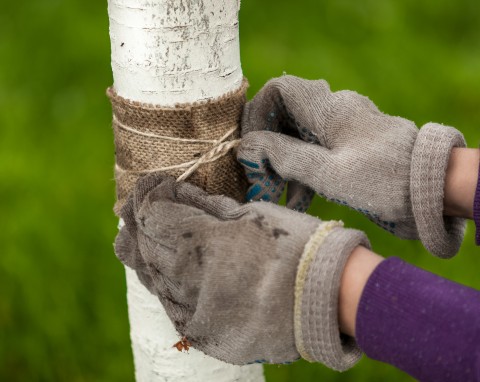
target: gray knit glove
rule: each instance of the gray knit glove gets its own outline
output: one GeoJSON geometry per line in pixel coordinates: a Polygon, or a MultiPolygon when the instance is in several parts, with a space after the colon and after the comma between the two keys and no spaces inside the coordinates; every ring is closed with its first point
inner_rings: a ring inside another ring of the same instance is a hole
{"type": "Polygon", "coordinates": [[[327,222],[268,203],[256,202],[244,205],[224,196],[210,196],[196,186],[153,175],[139,180],[133,195],[121,212],[125,223],[116,240],[115,248],[117,255],[124,264],[136,270],[143,284],[159,298],[180,336],[186,336],[192,346],[208,355],[232,364],[264,363],[284,363],[294,361],[301,356],[308,360],[322,363],[335,370],[345,370],[357,362],[361,354],[353,339],[339,334],[337,306],[340,281],[346,259],[357,245],[370,246],[367,239],[361,231],[344,229],[339,222],[327,222]]]}
{"type": "Polygon", "coordinates": [[[328,83],[322,80],[310,81],[291,76],[285,76],[270,81],[245,108],[242,124],[243,141],[238,152],[238,159],[244,166],[251,185],[247,196],[248,200],[265,200],[278,201],[286,181],[294,181],[287,194],[287,206],[303,212],[308,207],[312,196],[311,189],[330,200],[350,207],[362,213],[381,227],[401,238],[420,239],[428,250],[439,257],[448,258],[457,253],[463,238],[465,224],[463,219],[443,216],[444,179],[452,146],[465,147],[463,135],[454,128],[429,122],[420,131],[411,121],[381,113],[368,98],[351,91],[331,92],[328,83]]]}

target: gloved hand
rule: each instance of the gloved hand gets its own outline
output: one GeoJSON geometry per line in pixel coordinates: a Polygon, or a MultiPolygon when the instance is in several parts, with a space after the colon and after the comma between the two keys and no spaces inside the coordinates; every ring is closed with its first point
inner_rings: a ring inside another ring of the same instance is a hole
{"type": "Polygon", "coordinates": [[[340,222],[327,222],[268,203],[257,202],[241,205],[232,199],[222,196],[210,196],[200,189],[188,183],[177,183],[171,178],[151,175],[141,179],[121,213],[125,223],[116,240],[115,248],[117,255],[124,264],[136,270],[142,283],[159,298],[181,337],[186,336],[192,346],[208,355],[232,364],[246,364],[255,362],[282,363],[294,361],[301,356],[310,361],[321,362],[333,369],[344,370],[356,363],[361,354],[353,339],[339,335],[337,307],[340,281],[346,259],[357,245],[370,246],[363,232],[343,228],[340,222]]]}
{"type": "Polygon", "coordinates": [[[443,217],[444,179],[452,146],[465,147],[465,142],[461,133],[454,128],[428,122],[420,131],[411,121],[381,113],[368,98],[351,91],[331,92],[327,82],[306,80],[291,76],[270,80],[245,108],[242,123],[243,140],[237,155],[247,173],[251,186],[247,196],[248,200],[279,200],[285,181],[295,181],[294,186],[287,193],[287,207],[305,211],[311,200],[310,189],[336,203],[346,205],[362,213],[381,227],[401,238],[420,239],[428,250],[439,257],[447,258],[456,254],[463,239],[464,219],[443,217]]]}

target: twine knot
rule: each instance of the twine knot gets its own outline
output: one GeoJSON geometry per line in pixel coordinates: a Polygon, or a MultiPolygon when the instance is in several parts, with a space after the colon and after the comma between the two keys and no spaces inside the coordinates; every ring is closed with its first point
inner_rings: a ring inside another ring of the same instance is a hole
{"type": "Polygon", "coordinates": [[[121,128],[135,134],[147,137],[152,138],[170,141],[189,143],[211,143],[212,145],[211,149],[196,159],[176,165],[140,170],[126,170],[115,164],[115,169],[121,173],[144,174],[157,172],[161,172],[178,169],[185,169],[185,172],[177,178],[177,182],[187,180],[201,165],[213,162],[221,158],[240,144],[241,139],[237,139],[228,141],[227,140],[238,128],[233,128],[226,133],[218,140],[211,140],[189,139],[163,136],[148,132],[143,132],[135,129],[120,122],[114,114],[113,119],[114,123],[121,128]]]}
{"type": "Polygon", "coordinates": [[[178,181],[187,180],[210,194],[221,194],[231,197],[240,202],[244,200],[247,181],[242,167],[235,159],[232,150],[239,145],[239,125],[246,100],[248,81],[244,79],[238,89],[216,98],[194,103],[178,104],[173,107],[163,107],[158,105],[138,102],[126,99],[116,93],[113,87],[107,88],[107,94],[112,104],[116,157],[115,172],[117,201],[114,210],[118,215],[134,188],[139,177],[148,173],[165,172],[174,176],[178,181]]]}

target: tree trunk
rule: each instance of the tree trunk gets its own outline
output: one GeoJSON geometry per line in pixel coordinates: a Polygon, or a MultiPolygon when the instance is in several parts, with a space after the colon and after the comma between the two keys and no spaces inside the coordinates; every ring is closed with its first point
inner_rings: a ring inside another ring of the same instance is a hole
{"type": "MultiPolygon", "coordinates": [[[[108,0],[114,86],[118,95],[130,100],[171,108],[178,103],[188,103],[217,98],[240,87],[243,75],[240,63],[238,21],[239,0],[108,0]]],[[[210,381],[251,381],[259,382],[264,380],[262,367],[258,365],[240,367],[226,364],[191,349],[189,354],[181,353],[172,347],[179,337],[157,298],[149,293],[139,281],[135,272],[127,268],[128,301],[132,343],[137,381],[210,381]]]]}

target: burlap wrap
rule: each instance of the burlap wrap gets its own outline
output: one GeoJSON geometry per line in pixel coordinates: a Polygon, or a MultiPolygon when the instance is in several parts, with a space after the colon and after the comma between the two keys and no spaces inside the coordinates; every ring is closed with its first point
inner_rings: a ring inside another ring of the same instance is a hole
{"type": "MultiPolygon", "coordinates": [[[[227,139],[238,139],[240,135],[239,127],[243,108],[246,101],[246,90],[249,84],[245,79],[239,89],[217,99],[193,104],[180,104],[173,108],[167,108],[131,101],[118,96],[112,87],[107,89],[107,94],[111,101],[114,115],[119,123],[113,121],[116,152],[116,164],[125,171],[115,170],[117,201],[113,210],[118,215],[129,193],[141,175],[136,172],[166,167],[192,161],[210,150],[214,144],[201,142],[181,142],[145,136],[123,129],[120,124],[125,125],[137,131],[175,138],[206,140],[217,140],[233,128],[239,129],[227,139]]],[[[211,194],[223,194],[240,201],[244,200],[247,182],[241,166],[237,163],[234,152],[232,151],[214,162],[202,165],[188,180],[211,194]]],[[[186,169],[178,169],[165,172],[175,177],[182,175],[186,169]]]]}

